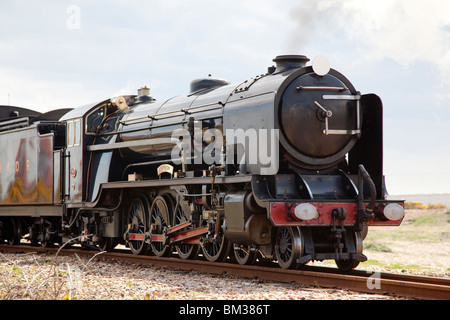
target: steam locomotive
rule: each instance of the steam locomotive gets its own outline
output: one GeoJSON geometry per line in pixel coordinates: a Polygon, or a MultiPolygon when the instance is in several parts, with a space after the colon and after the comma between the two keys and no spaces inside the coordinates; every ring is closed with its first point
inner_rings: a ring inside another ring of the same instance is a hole
{"type": "Polygon", "coordinates": [[[59,109],[44,114],[13,106],[0,106],[0,144],[3,150],[0,156],[0,241],[15,245],[25,238],[33,245],[77,244],[111,251],[119,244],[127,246],[133,254],[177,255],[184,260],[201,257],[210,261],[222,261],[231,258],[242,264],[249,264],[262,259],[276,260],[282,268],[297,268],[313,260],[334,259],[339,269],[350,270],[367,259],[363,252],[363,242],[369,226],[398,226],[404,217],[403,201],[387,200],[383,172],[382,103],[377,95],[359,93],[345,76],[330,67],[326,59],[318,56],[310,66],[308,57],[300,55],[281,55],[266,72],[236,84],[209,76],[191,81],[189,94],[159,101],[153,98],[146,87],[139,89],[138,94],[112,98],[72,109],[59,109]]]}

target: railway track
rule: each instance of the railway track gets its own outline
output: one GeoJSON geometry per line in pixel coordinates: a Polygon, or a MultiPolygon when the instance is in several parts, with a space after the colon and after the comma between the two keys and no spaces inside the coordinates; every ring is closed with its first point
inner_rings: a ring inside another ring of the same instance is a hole
{"type": "MultiPolygon", "coordinates": [[[[450,300],[450,278],[445,278],[378,272],[368,272],[360,270],[354,270],[349,273],[344,273],[335,268],[326,267],[306,266],[301,270],[287,270],[281,269],[274,264],[267,263],[263,266],[256,265],[246,266],[233,263],[227,263],[210,262],[203,260],[182,260],[178,258],[164,258],[152,256],[131,255],[128,250],[116,250],[112,252],[105,252],[100,255],[104,258],[113,259],[158,267],[167,267],[187,271],[195,270],[201,272],[213,274],[228,274],[248,278],[257,278],[261,280],[289,283],[294,283],[311,286],[329,288],[338,288],[373,294],[391,295],[421,299],[440,300],[450,300]]],[[[25,245],[12,246],[0,245],[0,252],[19,253],[23,252],[54,253],[59,252],[59,248],[44,248],[25,245]]],[[[88,250],[71,248],[60,250],[60,254],[68,255],[73,254],[92,256],[97,252],[88,250]]]]}

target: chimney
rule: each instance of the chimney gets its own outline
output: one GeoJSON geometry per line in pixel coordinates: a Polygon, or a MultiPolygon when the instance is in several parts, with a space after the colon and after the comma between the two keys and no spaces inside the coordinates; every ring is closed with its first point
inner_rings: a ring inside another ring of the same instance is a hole
{"type": "Polygon", "coordinates": [[[276,68],[274,72],[275,74],[293,69],[301,68],[305,67],[307,62],[311,60],[310,59],[303,55],[280,55],[273,59],[273,60],[276,64],[276,68]]]}
{"type": "Polygon", "coordinates": [[[140,103],[144,102],[153,101],[153,99],[150,95],[150,90],[149,88],[145,86],[137,90],[137,93],[136,102],[140,102],[140,103]]]}

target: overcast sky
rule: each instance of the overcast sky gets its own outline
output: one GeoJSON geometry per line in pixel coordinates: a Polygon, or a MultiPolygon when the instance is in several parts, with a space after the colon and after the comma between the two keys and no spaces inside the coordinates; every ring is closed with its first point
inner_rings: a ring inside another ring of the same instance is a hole
{"type": "Polygon", "coordinates": [[[155,98],[162,99],[188,93],[190,80],[210,74],[235,83],[266,72],[274,57],[281,54],[304,54],[312,59],[319,54],[327,56],[333,68],[341,72],[363,93],[376,93],[382,98],[384,105],[384,169],[389,194],[450,193],[450,0],[295,0],[273,1],[264,0],[190,1],[161,0],[59,1],[0,0],[0,104],[11,104],[43,112],[62,107],[74,107],[123,94],[135,94],[136,89],[147,85],[155,98]]]}

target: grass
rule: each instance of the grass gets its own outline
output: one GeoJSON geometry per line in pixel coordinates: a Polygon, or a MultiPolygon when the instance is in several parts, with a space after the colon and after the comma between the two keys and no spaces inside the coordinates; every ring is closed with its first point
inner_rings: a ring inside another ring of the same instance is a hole
{"type": "Polygon", "coordinates": [[[432,225],[436,223],[437,223],[439,217],[435,214],[431,214],[429,215],[425,215],[419,216],[415,218],[410,220],[410,222],[413,226],[432,225]]]}
{"type": "Polygon", "coordinates": [[[366,239],[366,242],[372,242],[376,243],[381,241],[386,242],[402,240],[411,241],[417,241],[434,242],[449,239],[450,235],[449,229],[450,219],[450,211],[445,212],[434,210],[418,210],[412,213],[410,217],[409,217],[407,212],[405,219],[399,227],[375,227],[369,228],[369,233],[366,239]]]}
{"type": "Polygon", "coordinates": [[[22,261],[16,260],[11,256],[0,253],[0,284],[0,300],[18,300],[22,299],[33,300],[69,300],[76,299],[76,291],[81,283],[79,280],[80,272],[85,271],[92,259],[85,263],[77,256],[80,267],[76,265],[71,265],[59,262],[57,254],[53,259],[48,258],[42,259],[34,255],[22,255],[22,261]]]}
{"type": "Polygon", "coordinates": [[[364,248],[370,250],[380,252],[392,252],[392,250],[384,244],[380,243],[365,243],[364,246],[364,248]]]}
{"type": "MultiPolygon", "coordinates": [[[[373,242],[382,241],[385,243],[393,241],[404,240],[411,241],[430,240],[434,241],[437,237],[435,233],[431,231],[417,232],[412,232],[409,230],[400,230],[398,229],[390,231],[379,231],[374,228],[371,228],[365,242],[367,243],[373,241],[373,242]]],[[[394,226],[390,228],[395,228],[394,226]]]]}
{"type": "Polygon", "coordinates": [[[364,253],[370,258],[375,256],[379,261],[371,259],[360,265],[367,266],[374,265],[394,269],[406,269],[428,271],[448,272],[448,254],[445,253],[445,248],[450,246],[450,211],[447,209],[433,210],[407,210],[404,221],[399,227],[373,227],[369,228],[369,232],[364,242],[364,253]]]}
{"type": "Polygon", "coordinates": [[[416,264],[412,264],[392,263],[383,263],[377,260],[371,259],[370,259],[360,264],[362,265],[360,266],[377,266],[383,268],[393,269],[402,270],[406,269],[409,270],[421,270],[430,269],[427,267],[423,267],[416,264]]]}

